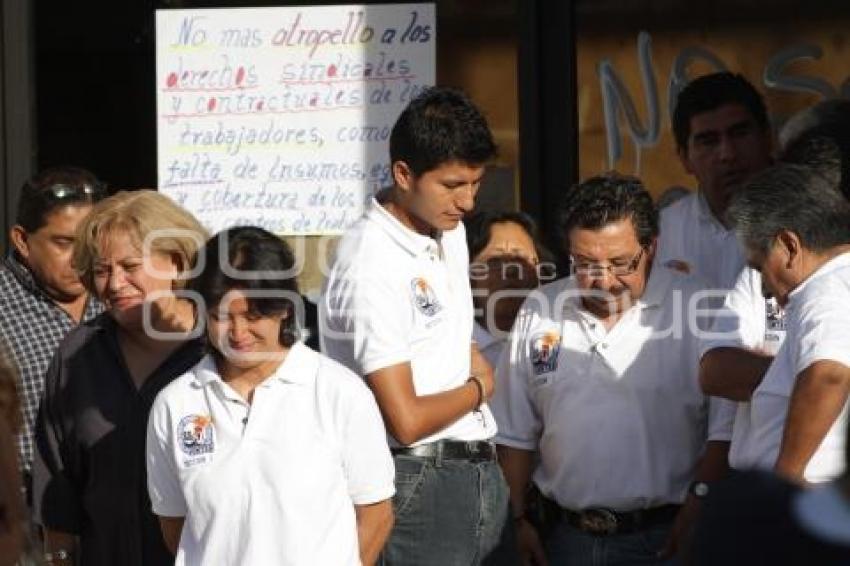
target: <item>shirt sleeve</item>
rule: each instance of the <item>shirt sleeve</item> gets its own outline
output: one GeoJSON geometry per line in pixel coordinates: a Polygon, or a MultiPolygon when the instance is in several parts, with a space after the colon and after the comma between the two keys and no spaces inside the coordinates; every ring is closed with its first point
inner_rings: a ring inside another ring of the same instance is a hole
{"type": "Polygon", "coordinates": [[[153,511],[156,515],[166,517],[185,517],[188,511],[186,501],[179,480],[179,475],[174,457],[174,448],[172,444],[175,438],[170,411],[160,392],[151,410],[147,426],[146,457],[148,489],[153,511]]]}
{"type": "Polygon", "coordinates": [[[788,326],[794,328],[797,354],[794,364],[795,376],[799,374],[818,361],[834,361],[850,368],[850,348],[847,341],[850,334],[850,318],[846,313],[848,299],[846,290],[835,289],[828,285],[818,285],[804,290],[806,294],[802,301],[792,309],[793,319],[788,326]]]}
{"type": "Polygon", "coordinates": [[[321,301],[322,317],[320,315],[322,348],[324,353],[342,363],[361,376],[366,376],[380,369],[412,360],[410,338],[413,324],[410,291],[400,286],[391,265],[382,270],[370,270],[360,266],[351,266],[338,275],[333,273],[321,301]]]}
{"type": "Polygon", "coordinates": [[[712,349],[723,347],[756,348],[761,347],[765,333],[765,299],[762,292],[760,274],[747,266],[739,275],[733,288],[727,295],[715,318],[710,331],[703,336],[700,348],[700,358],[712,349]]]}
{"type": "MultiPolygon", "coordinates": [[[[507,346],[502,353],[496,372],[499,376],[499,384],[490,403],[490,407],[498,426],[496,442],[503,445],[524,450],[536,450],[542,425],[529,390],[529,381],[533,376],[529,375],[528,338],[538,317],[536,313],[524,307],[518,315],[507,346]]],[[[526,305],[530,304],[530,299],[537,294],[533,293],[526,301],[526,305]]]]}
{"type": "Polygon", "coordinates": [[[45,388],[36,422],[35,435],[35,449],[33,465],[33,512],[35,522],[47,529],[68,533],[79,534],[82,522],[81,479],[74,474],[75,467],[69,455],[74,452],[68,433],[64,425],[69,420],[62,402],[62,384],[66,382],[61,347],[55,354],[45,377],[45,388]]]}
{"type": "Polygon", "coordinates": [[[733,401],[717,397],[709,397],[708,414],[708,422],[707,441],[731,441],[734,421],[737,411],[738,403],[733,401]]]}
{"type": "Polygon", "coordinates": [[[386,434],[382,419],[373,395],[360,381],[347,402],[350,408],[341,433],[344,468],[348,486],[348,492],[354,505],[364,505],[379,502],[390,498],[395,494],[394,479],[395,473],[393,461],[388,447],[386,434]]]}

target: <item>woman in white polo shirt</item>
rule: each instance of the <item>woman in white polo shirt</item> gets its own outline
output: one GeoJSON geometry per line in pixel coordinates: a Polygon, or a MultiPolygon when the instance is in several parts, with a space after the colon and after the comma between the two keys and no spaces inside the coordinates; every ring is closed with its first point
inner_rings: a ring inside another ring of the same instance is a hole
{"type": "Polygon", "coordinates": [[[201,271],[190,287],[206,319],[210,353],[195,367],[161,392],[154,404],[149,421],[147,459],[150,497],[168,546],[176,553],[176,564],[303,565],[373,563],[392,526],[393,467],[380,414],[369,390],[352,372],[295,341],[295,312],[300,298],[294,276],[292,253],[280,239],[259,228],[241,227],[221,232],[209,241],[202,253],[201,271]]]}

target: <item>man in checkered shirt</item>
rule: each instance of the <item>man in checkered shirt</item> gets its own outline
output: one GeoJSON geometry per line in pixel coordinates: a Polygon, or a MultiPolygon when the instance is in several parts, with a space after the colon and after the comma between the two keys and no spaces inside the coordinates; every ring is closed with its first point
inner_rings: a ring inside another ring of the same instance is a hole
{"type": "Polygon", "coordinates": [[[33,427],[43,389],[45,373],[56,349],[66,334],[79,323],[91,319],[103,310],[102,304],[88,296],[71,264],[72,253],[77,224],[91,211],[93,203],[105,196],[104,189],[91,172],[78,168],[64,167],[45,170],[23,185],[14,224],[10,231],[10,250],[0,265],[0,343],[4,344],[19,370],[23,425],[18,439],[19,461],[28,493],[33,450],[33,427]]]}

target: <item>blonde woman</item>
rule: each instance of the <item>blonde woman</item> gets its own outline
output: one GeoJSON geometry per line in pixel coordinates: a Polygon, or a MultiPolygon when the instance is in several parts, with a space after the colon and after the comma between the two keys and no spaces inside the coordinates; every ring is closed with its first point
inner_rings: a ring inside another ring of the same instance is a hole
{"type": "Polygon", "coordinates": [[[34,467],[34,514],[45,530],[45,559],[53,564],[145,566],[172,563],[173,559],[164,544],[145,489],[145,429],[149,409],[159,390],[197,363],[203,354],[203,340],[192,337],[195,319],[192,303],[178,296],[207,233],[188,212],[153,190],[119,193],[97,204],[78,230],[73,261],[85,286],[106,305],[107,312],[70,333],[56,354],[46,377],[46,388],[36,430],[37,450],[34,467]]]}

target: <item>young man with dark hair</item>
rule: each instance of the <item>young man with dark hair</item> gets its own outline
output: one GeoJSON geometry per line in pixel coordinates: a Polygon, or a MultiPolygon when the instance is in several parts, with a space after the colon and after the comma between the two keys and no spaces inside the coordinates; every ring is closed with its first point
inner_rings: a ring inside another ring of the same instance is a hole
{"type": "Polygon", "coordinates": [[[33,454],[33,427],[44,385],[44,377],[55,350],[66,334],[79,323],[91,319],[102,310],[101,304],[88,296],[71,262],[76,226],[90,212],[93,203],[104,197],[104,188],[91,172],[75,167],[45,169],[25,183],[19,199],[15,223],[10,232],[11,247],[0,268],[0,341],[8,345],[10,354],[20,373],[20,392],[23,421],[18,440],[20,464],[28,487],[33,454]]]}
{"type": "Polygon", "coordinates": [[[534,290],[521,309],[499,368],[499,386],[492,404],[500,429],[497,438],[500,460],[510,487],[518,544],[525,564],[577,565],[662,564],[682,549],[706,482],[713,481],[725,468],[728,422],[718,417],[714,404],[700,391],[695,363],[699,331],[711,322],[686,309],[709,307],[709,302],[698,300],[704,286],[698,278],[667,268],[656,261],[657,216],[651,197],[637,179],[606,175],[584,181],[566,194],[560,218],[565,251],[570,255],[573,274],[534,290]],[[551,532],[544,544],[528,517],[527,484],[532,479],[548,502],[551,532]]]}
{"type": "Polygon", "coordinates": [[[511,537],[507,488],[497,462],[492,438],[497,428],[487,403],[494,390],[492,370],[472,342],[473,316],[465,235],[461,219],[472,208],[486,166],[496,149],[485,119],[465,95],[446,88],[430,88],[412,101],[399,117],[391,133],[390,150],[393,186],[373,199],[366,213],[342,238],[319,305],[322,347],[325,353],[362,375],[375,395],[387,429],[396,467],[395,526],[382,556],[385,564],[494,564],[502,556],[503,536],[511,537]]]}
{"type": "Polygon", "coordinates": [[[688,84],[679,95],[672,120],[679,158],[687,172],[694,175],[698,183],[698,191],[662,210],[660,217],[659,260],[700,276],[713,288],[727,290],[732,288],[736,278],[744,266],[744,260],[734,235],[725,224],[724,214],[730,198],[747,179],[771,164],[772,134],[763,100],[753,86],[741,75],[724,72],[701,76],[688,84]]]}

